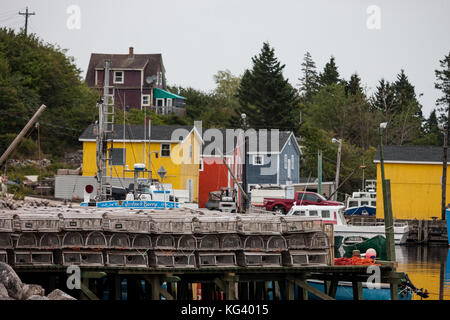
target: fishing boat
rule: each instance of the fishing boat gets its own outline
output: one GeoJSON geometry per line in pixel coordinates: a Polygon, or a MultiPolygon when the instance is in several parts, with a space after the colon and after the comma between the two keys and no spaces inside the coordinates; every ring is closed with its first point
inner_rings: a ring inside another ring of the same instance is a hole
{"type": "MultiPolygon", "coordinates": [[[[325,222],[334,224],[334,236],[343,236],[344,238],[351,237],[363,237],[369,239],[379,235],[385,236],[385,228],[384,224],[372,226],[365,226],[363,225],[359,226],[348,224],[344,215],[344,206],[302,206],[294,205],[286,215],[295,215],[318,218],[325,222]]],[[[398,245],[406,243],[409,230],[407,223],[394,223],[394,236],[395,244],[398,245]]]]}
{"type": "Polygon", "coordinates": [[[353,192],[352,196],[347,199],[345,214],[348,215],[355,215],[374,216],[376,213],[376,191],[372,190],[367,191],[363,191],[353,192]]]}

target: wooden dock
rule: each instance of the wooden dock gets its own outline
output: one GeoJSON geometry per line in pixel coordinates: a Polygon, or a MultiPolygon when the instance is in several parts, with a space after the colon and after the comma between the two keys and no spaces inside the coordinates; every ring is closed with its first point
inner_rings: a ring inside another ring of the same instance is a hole
{"type": "MultiPolygon", "coordinates": [[[[291,267],[213,267],[191,268],[154,268],[95,266],[80,266],[81,274],[81,289],[68,290],[66,284],[68,276],[66,266],[58,265],[50,266],[14,266],[15,270],[24,282],[41,284],[48,292],[57,288],[63,290],[77,298],[85,300],[103,300],[105,293],[109,300],[122,300],[124,292],[128,300],[192,300],[196,294],[193,290],[193,283],[201,283],[202,300],[268,300],[270,290],[274,300],[294,300],[296,290],[298,300],[307,300],[309,292],[323,300],[335,300],[338,281],[350,281],[353,285],[354,300],[362,300],[362,282],[367,282],[369,277],[368,266],[313,266],[291,267]],[[323,280],[326,289],[324,293],[309,285],[306,281],[311,279],[323,280]],[[122,287],[122,279],[127,279],[127,285],[122,287]]],[[[398,287],[405,279],[405,273],[397,272],[393,263],[385,262],[380,267],[380,282],[390,284],[392,300],[398,300],[398,287]]]]}

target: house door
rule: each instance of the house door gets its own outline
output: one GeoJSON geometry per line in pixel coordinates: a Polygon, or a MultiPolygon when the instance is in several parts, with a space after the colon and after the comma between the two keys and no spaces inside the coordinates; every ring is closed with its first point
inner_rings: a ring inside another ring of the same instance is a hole
{"type": "Polygon", "coordinates": [[[189,202],[192,202],[193,200],[193,180],[191,179],[187,179],[186,182],[187,187],[189,195],[189,202]]]}

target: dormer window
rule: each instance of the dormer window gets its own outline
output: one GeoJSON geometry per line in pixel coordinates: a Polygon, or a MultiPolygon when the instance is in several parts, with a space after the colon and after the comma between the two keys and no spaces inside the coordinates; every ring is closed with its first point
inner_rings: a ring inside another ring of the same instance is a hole
{"type": "Polygon", "coordinates": [[[113,83],[122,84],[124,83],[124,71],[114,71],[114,74],[113,83]]]}

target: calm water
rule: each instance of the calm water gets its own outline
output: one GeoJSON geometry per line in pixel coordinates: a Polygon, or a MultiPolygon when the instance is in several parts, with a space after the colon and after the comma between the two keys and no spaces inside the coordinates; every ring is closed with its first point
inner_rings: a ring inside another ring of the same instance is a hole
{"type": "MultiPolygon", "coordinates": [[[[418,288],[423,288],[428,290],[430,296],[427,300],[450,300],[450,254],[448,246],[396,246],[396,259],[398,262],[398,270],[407,273],[412,283],[418,288]]],[[[421,298],[416,295],[412,298],[419,301],[421,298]]]]}

